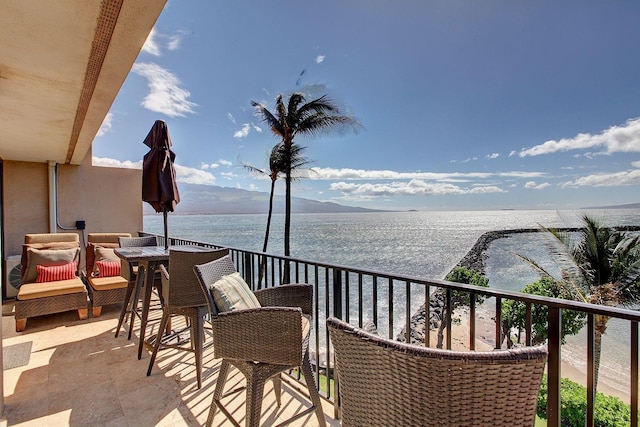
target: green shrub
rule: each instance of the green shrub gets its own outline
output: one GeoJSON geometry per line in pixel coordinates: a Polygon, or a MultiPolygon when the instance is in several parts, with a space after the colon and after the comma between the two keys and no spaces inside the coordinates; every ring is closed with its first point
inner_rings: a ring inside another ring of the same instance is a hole
{"type": "MultiPolygon", "coordinates": [[[[581,427],[585,425],[586,413],[586,387],[562,377],[561,382],[561,425],[571,427],[577,426],[581,427]]],[[[594,413],[594,423],[596,427],[620,427],[630,425],[630,406],[624,403],[618,398],[597,393],[596,397],[594,413]]],[[[546,419],[547,395],[547,378],[544,374],[538,398],[537,415],[542,418],[546,419]]]]}

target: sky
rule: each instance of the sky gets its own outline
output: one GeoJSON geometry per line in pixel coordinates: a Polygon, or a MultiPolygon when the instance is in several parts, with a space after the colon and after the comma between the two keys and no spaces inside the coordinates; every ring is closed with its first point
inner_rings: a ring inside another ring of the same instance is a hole
{"type": "MultiPolygon", "coordinates": [[[[335,133],[311,138],[300,134],[294,142],[305,147],[310,169],[293,187],[293,196],[377,209],[456,210],[525,209],[569,209],[640,202],[640,25],[639,0],[589,1],[334,0],[313,2],[287,0],[251,1],[169,0],[155,25],[93,143],[93,165],[140,168],[147,147],[141,143],[157,119],[166,121],[171,135],[179,183],[194,183],[269,192],[270,181],[241,167],[246,163],[265,169],[270,149],[279,141],[250,105],[253,99],[273,111],[276,97],[302,91],[308,101],[325,94],[346,114],[357,119],[363,128],[359,132],[335,133]]],[[[277,183],[278,195],[284,192],[284,181],[277,183]]]]}

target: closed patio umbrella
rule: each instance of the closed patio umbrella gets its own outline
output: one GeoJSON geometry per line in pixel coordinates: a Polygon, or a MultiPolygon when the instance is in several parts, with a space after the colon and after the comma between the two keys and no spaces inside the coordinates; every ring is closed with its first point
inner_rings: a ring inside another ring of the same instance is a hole
{"type": "Polygon", "coordinates": [[[157,119],[143,143],[151,149],[144,157],[143,162],[142,196],[142,200],[150,204],[156,212],[162,212],[164,221],[165,249],[168,249],[168,238],[167,215],[169,211],[173,212],[180,199],[177,186],[174,164],[175,155],[170,149],[172,145],[166,122],[157,119]]]}

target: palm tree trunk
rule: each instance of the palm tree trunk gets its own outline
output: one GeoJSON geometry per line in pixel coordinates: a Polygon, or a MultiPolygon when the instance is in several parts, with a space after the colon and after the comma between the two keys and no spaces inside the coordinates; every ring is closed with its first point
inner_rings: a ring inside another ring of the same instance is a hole
{"type": "MultiPolygon", "coordinates": [[[[436,346],[438,349],[442,349],[444,344],[444,331],[446,327],[446,324],[444,312],[446,312],[446,309],[443,309],[443,319],[440,323],[438,328],[437,337],[437,342],[436,346]]],[[[429,333],[428,327],[425,333],[429,333]]]]}
{"type": "Polygon", "coordinates": [[[605,316],[597,315],[595,317],[595,326],[594,349],[594,391],[597,391],[600,364],[602,347],[602,336],[606,330],[609,317],[605,316]]]}
{"type": "MultiPolygon", "coordinates": [[[[266,254],[268,243],[273,207],[274,192],[275,186],[276,181],[272,179],[270,193],[268,214],[265,235],[264,239],[262,252],[266,254]]],[[[262,280],[266,273],[266,256],[263,256],[259,272],[259,277],[258,286],[261,286],[262,280]]]]}
{"type": "MultiPolygon", "coordinates": [[[[290,236],[291,214],[291,171],[290,156],[287,156],[289,161],[286,168],[285,187],[286,187],[285,196],[285,213],[284,236],[284,255],[288,257],[290,254],[290,236]]],[[[285,260],[284,265],[284,269],[282,283],[286,284],[290,283],[290,264],[288,260],[285,260]]]]}

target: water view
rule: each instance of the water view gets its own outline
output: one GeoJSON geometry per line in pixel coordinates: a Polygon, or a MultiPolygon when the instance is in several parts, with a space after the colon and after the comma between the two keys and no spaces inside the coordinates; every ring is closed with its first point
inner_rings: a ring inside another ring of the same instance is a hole
{"type": "MultiPolygon", "coordinates": [[[[640,225],[640,210],[616,210],[562,211],[543,210],[521,211],[387,212],[359,214],[302,214],[292,216],[292,257],[337,264],[384,272],[439,279],[443,278],[469,250],[483,233],[493,230],[548,227],[581,227],[581,215],[588,214],[597,219],[605,226],[640,225]]],[[[520,254],[538,261],[552,274],[558,274],[560,270],[556,260],[550,257],[547,244],[548,236],[544,233],[513,234],[494,241],[487,249],[486,274],[490,281],[489,286],[506,290],[520,291],[526,285],[538,280],[538,274],[516,255],[520,254]]],[[[238,248],[259,251],[262,247],[267,215],[173,215],[169,214],[169,235],[238,248]]],[[[628,371],[629,325],[623,322],[611,322],[608,330],[603,339],[603,365],[601,371],[601,381],[620,390],[628,389],[628,371]]],[[[568,344],[563,347],[563,358],[579,371],[585,370],[585,338],[583,332],[567,339],[568,344]]],[[[274,216],[268,252],[282,254],[283,216],[274,216]]],[[[162,234],[162,215],[149,215],[144,217],[144,227],[146,231],[162,234]]],[[[404,307],[393,306],[398,333],[404,322],[404,307]]],[[[380,294],[380,312],[386,311],[384,294],[380,294]]],[[[416,301],[411,309],[414,313],[422,302],[416,301]]]]}

